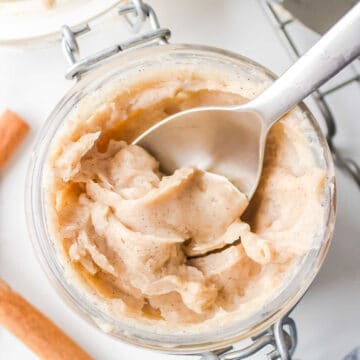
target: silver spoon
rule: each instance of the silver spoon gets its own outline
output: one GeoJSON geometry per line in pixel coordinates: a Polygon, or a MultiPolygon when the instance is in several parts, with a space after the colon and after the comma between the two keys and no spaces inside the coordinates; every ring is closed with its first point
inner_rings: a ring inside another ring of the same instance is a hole
{"type": "Polygon", "coordinates": [[[149,129],[133,142],[143,147],[159,160],[163,171],[170,174],[179,167],[186,166],[192,166],[226,176],[242,192],[250,199],[256,190],[262,170],[266,139],[269,129],[278,119],[295,105],[337,73],[360,54],[360,2],[337,23],[304,55],[277,80],[258,97],[243,105],[235,106],[212,106],[195,108],[177,113],[165,119],[149,129]]]}

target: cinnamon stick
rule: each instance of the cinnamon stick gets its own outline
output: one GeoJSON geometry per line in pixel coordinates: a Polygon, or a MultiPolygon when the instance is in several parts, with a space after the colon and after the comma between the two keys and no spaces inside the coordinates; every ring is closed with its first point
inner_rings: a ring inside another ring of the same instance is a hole
{"type": "Polygon", "coordinates": [[[48,318],[28,302],[19,294],[13,291],[4,281],[0,279],[0,324],[13,334],[25,344],[42,359],[51,360],[89,360],[92,358],[82,349],[48,318]]]}
{"type": "Polygon", "coordinates": [[[29,132],[29,127],[27,123],[20,117],[15,113],[7,109],[0,117],[0,172],[4,166],[13,154],[18,147],[25,136],[29,132]]]}

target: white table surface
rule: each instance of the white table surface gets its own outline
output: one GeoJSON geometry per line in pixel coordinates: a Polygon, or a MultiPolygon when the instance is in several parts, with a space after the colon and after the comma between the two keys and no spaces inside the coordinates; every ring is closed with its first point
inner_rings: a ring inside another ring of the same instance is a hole
{"type": "MultiPolygon", "coordinates": [[[[58,296],[47,280],[34,254],[26,228],[24,205],[24,187],[28,162],[36,134],[55,105],[71,85],[63,76],[66,65],[59,45],[40,49],[17,50],[0,47],[0,111],[7,106],[22,115],[31,125],[32,131],[17,154],[0,179],[0,277],[4,279],[52,319],[93,356],[97,359],[136,359],[158,360],[167,359],[171,356],[141,349],[114,340],[78,317],[58,296]]],[[[338,171],[338,213],[335,237],[324,265],[308,293],[292,314],[298,324],[299,342],[296,358],[301,359],[320,360],[340,359],[355,346],[360,344],[360,197],[358,189],[350,179],[338,171]]],[[[199,43],[226,48],[250,57],[268,67],[277,73],[281,73],[291,62],[291,58],[280,42],[273,27],[266,16],[259,2],[251,0],[170,0],[149,0],[156,10],[162,25],[172,28],[172,42],[199,43]]],[[[0,360],[37,359],[31,352],[4,329],[0,328],[0,360]]],[[[340,145],[356,157],[360,159],[360,123],[358,112],[355,120],[342,125],[345,129],[339,137],[340,145]]],[[[118,39],[118,31],[124,31],[125,27],[114,22],[105,27],[103,32],[91,36],[89,41],[84,40],[88,48],[98,49],[118,39]]],[[[174,359],[188,359],[190,357],[180,356],[174,359]]],[[[256,356],[259,360],[265,356],[256,356]]]]}

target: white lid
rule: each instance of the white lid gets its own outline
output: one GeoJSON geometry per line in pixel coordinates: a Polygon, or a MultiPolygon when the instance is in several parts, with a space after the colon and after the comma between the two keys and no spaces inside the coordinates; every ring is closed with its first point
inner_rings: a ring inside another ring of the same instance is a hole
{"type": "Polygon", "coordinates": [[[122,1],[118,0],[56,0],[52,7],[47,7],[44,0],[0,0],[0,44],[24,44],[49,41],[54,40],[60,37],[60,29],[62,25],[75,26],[86,22],[106,12],[122,1]]]}

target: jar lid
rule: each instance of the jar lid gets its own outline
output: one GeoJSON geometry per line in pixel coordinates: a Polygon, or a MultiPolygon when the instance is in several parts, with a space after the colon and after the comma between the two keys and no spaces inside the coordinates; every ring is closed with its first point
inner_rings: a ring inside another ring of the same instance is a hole
{"type": "Polygon", "coordinates": [[[60,29],[62,25],[74,26],[86,23],[91,20],[100,16],[121,2],[120,0],[57,0],[53,1],[49,0],[20,0],[16,1],[8,0],[0,0],[0,44],[11,45],[24,45],[38,43],[43,43],[55,41],[61,37],[60,29]]]}

